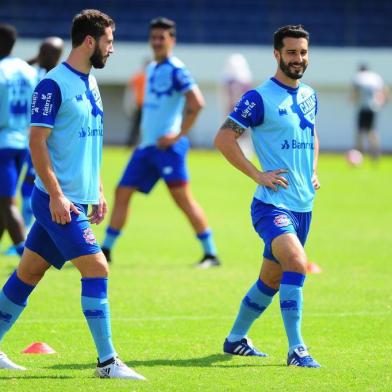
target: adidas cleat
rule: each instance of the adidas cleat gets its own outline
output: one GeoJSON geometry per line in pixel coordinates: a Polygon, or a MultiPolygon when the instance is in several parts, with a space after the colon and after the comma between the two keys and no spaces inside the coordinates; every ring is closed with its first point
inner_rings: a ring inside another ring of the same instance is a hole
{"type": "Polygon", "coordinates": [[[312,368],[321,368],[320,364],[313,359],[308,352],[306,347],[302,346],[300,346],[295,349],[294,350],[292,354],[288,354],[287,362],[287,366],[307,367],[312,368]]]}
{"type": "Polygon", "coordinates": [[[136,372],[125,364],[117,357],[103,363],[98,363],[96,368],[95,375],[100,378],[114,378],[125,379],[142,380],[146,380],[146,378],[136,372]]]}
{"type": "Polygon", "coordinates": [[[19,370],[24,371],[22,370],[26,370],[26,368],[18,365],[13,362],[7,357],[5,353],[1,352],[0,353],[0,369],[19,370]]]}
{"type": "Polygon", "coordinates": [[[206,254],[196,265],[197,268],[203,269],[207,269],[213,267],[217,267],[221,265],[220,261],[217,257],[217,256],[212,255],[208,255],[206,254]]]}
{"type": "Polygon", "coordinates": [[[244,338],[239,341],[233,342],[229,342],[227,338],[226,338],[223,346],[223,350],[225,354],[244,356],[250,356],[267,357],[268,355],[257,350],[253,345],[249,338],[244,338]]]}

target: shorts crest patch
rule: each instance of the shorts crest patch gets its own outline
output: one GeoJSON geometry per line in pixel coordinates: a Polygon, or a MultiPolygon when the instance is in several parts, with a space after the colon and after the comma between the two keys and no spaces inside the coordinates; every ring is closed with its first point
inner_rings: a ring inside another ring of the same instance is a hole
{"type": "Polygon", "coordinates": [[[291,220],[289,218],[286,214],[283,214],[279,215],[274,218],[274,222],[275,226],[280,227],[285,227],[290,225],[291,224],[291,220]]]}
{"type": "Polygon", "coordinates": [[[83,236],[87,244],[91,244],[90,245],[98,243],[97,242],[93,232],[91,228],[85,228],[83,232],[83,236]]]}

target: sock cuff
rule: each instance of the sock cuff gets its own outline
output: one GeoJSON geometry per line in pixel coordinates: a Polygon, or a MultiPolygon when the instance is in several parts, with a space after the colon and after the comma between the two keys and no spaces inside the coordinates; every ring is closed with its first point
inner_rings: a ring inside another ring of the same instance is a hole
{"type": "Polygon", "coordinates": [[[83,278],[81,279],[82,285],[82,291],[81,295],[85,297],[98,298],[102,299],[107,298],[107,294],[108,278],[83,278]]]}
{"type": "Polygon", "coordinates": [[[278,289],[274,289],[268,286],[260,279],[258,279],[256,283],[257,287],[259,290],[261,292],[266,295],[271,297],[275,295],[279,290],[278,289]]]}
{"type": "Polygon", "coordinates": [[[282,276],[281,283],[281,284],[292,285],[296,286],[303,287],[305,279],[306,276],[303,274],[295,272],[285,271],[282,276]]]}
{"type": "Polygon", "coordinates": [[[28,297],[31,293],[34,290],[35,286],[24,283],[17,275],[16,269],[3,287],[3,292],[6,297],[12,302],[20,306],[26,306],[28,297]]]}
{"type": "Polygon", "coordinates": [[[115,236],[119,236],[121,233],[121,231],[113,228],[109,226],[108,228],[107,226],[106,233],[109,235],[115,236]]]}
{"type": "Polygon", "coordinates": [[[212,234],[212,230],[208,228],[209,229],[207,229],[203,232],[196,235],[198,239],[202,240],[207,238],[212,234]]]}

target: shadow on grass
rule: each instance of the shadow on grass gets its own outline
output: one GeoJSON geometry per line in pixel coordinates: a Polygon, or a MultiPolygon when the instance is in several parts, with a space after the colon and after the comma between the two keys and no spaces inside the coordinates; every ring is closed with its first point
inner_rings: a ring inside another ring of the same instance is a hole
{"type": "MultiPolygon", "coordinates": [[[[229,363],[233,357],[225,354],[214,354],[199,358],[177,359],[163,359],[141,360],[131,360],[126,362],[129,367],[151,367],[160,366],[183,367],[215,367],[224,368],[257,367],[266,366],[281,367],[285,366],[284,364],[270,363],[266,363],[266,359],[260,359],[258,363],[254,363],[254,359],[250,359],[253,363],[239,363],[237,362],[229,363]]],[[[60,364],[47,367],[47,369],[55,369],[59,370],[64,369],[78,369],[95,368],[95,365],[87,364],[60,364]]],[[[244,361],[244,358],[240,359],[244,361]]]]}
{"type": "Polygon", "coordinates": [[[24,371],[23,374],[18,372],[18,375],[14,374],[10,374],[7,376],[0,375],[0,381],[3,380],[9,380],[16,379],[20,380],[25,379],[31,380],[29,379],[71,379],[75,377],[67,376],[60,376],[40,375],[27,375],[24,371]]]}

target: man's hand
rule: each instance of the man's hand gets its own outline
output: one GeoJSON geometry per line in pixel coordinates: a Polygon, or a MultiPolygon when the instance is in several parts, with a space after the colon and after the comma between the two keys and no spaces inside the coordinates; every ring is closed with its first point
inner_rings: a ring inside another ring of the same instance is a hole
{"type": "Polygon", "coordinates": [[[75,205],[71,202],[63,195],[59,196],[51,197],[50,198],[49,208],[51,213],[52,221],[56,222],[56,223],[64,225],[71,222],[71,212],[73,212],[77,215],[81,214],[77,209],[75,205]]]}
{"type": "Polygon", "coordinates": [[[316,173],[313,173],[312,178],[312,183],[315,190],[319,190],[321,186],[317,175],[316,173]]]}
{"type": "Polygon", "coordinates": [[[100,195],[99,205],[92,205],[92,209],[90,213],[88,214],[89,222],[92,224],[100,224],[104,219],[106,215],[108,210],[107,207],[107,202],[102,192],[100,195]]]}
{"type": "Polygon", "coordinates": [[[289,184],[287,179],[279,174],[286,173],[289,171],[286,169],[278,169],[272,171],[258,172],[257,176],[253,179],[259,184],[265,186],[274,190],[275,192],[278,191],[278,186],[282,186],[283,188],[287,189],[289,184]]]}
{"type": "Polygon", "coordinates": [[[180,134],[178,134],[170,133],[158,139],[157,146],[157,147],[161,149],[165,149],[169,147],[178,141],[180,137],[180,134]]]}

